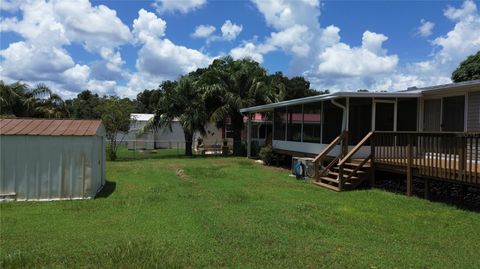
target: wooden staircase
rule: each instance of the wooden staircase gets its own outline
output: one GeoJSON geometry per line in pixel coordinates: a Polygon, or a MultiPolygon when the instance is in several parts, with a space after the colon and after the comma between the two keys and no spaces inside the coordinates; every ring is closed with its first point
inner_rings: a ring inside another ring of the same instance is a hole
{"type": "Polygon", "coordinates": [[[331,190],[338,191],[349,190],[354,189],[370,178],[371,166],[370,162],[372,157],[370,154],[367,158],[359,160],[352,160],[352,156],[369,140],[373,133],[371,132],[366,135],[352,150],[348,151],[347,132],[344,132],[331,143],[314,159],[315,167],[315,179],[314,184],[331,190]],[[336,146],[341,146],[341,152],[335,156],[324,168],[322,165],[325,161],[326,157],[333,151],[336,146]]]}

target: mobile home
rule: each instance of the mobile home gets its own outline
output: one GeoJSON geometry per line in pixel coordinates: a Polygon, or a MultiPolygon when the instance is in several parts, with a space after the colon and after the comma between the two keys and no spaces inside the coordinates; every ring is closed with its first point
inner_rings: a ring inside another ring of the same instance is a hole
{"type": "MultiPolygon", "coordinates": [[[[417,176],[426,176],[463,182],[469,184],[480,184],[479,168],[478,137],[480,130],[480,80],[421,88],[414,87],[403,91],[389,92],[338,92],[247,108],[240,110],[251,120],[253,113],[271,113],[273,117],[273,131],[272,148],[278,153],[294,156],[307,156],[314,157],[314,164],[319,167],[316,171],[317,182],[333,189],[341,190],[346,186],[357,186],[362,180],[351,182],[352,178],[359,178],[359,172],[377,165],[377,169],[387,167],[404,171],[408,170],[417,176]],[[434,167],[430,172],[424,169],[434,167]]],[[[247,144],[251,144],[251,124],[247,124],[247,144]]],[[[365,178],[373,179],[371,175],[365,178]]]]}

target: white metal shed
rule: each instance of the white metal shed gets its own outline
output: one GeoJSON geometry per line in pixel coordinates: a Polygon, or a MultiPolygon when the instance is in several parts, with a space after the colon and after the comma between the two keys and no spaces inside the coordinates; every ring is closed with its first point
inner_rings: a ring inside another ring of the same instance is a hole
{"type": "Polygon", "coordinates": [[[105,182],[105,130],[100,120],[42,119],[0,119],[0,199],[11,198],[18,200],[51,200],[92,198],[100,191],[105,182]]]}

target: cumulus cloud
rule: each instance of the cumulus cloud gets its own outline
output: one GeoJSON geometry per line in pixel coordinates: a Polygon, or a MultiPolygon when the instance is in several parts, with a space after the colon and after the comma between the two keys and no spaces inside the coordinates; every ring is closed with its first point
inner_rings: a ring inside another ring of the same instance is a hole
{"type": "Polygon", "coordinates": [[[233,23],[229,20],[227,20],[222,26],[221,28],[222,36],[223,39],[229,41],[235,40],[238,35],[239,35],[243,28],[243,26],[242,25],[238,25],[233,23]]]}
{"type": "Polygon", "coordinates": [[[319,23],[320,9],[320,1],[312,0],[282,0],[278,1],[262,0],[252,0],[263,15],[267,23],[276,30],[261,42],[246,42],[230,51],[230,55],[235,58],[248,57],[262,61],[265,54],[274,51],[282,51],[292,56],[289,73],[297,75],[303,74],[313,81],[327,81],[322,77],[329,76],[331,83],[347,78],[369,76],[390,72],[395,69],[399,61],[397,55],[388,55],[382,44],[387,41],[388,37],[382,34],[365,31],[362,38],[362,45],[358,47],[353,47],[341,42],[340,29],[333,25],[322,28],[319,23]]]}
{"type": "Polygon", "coordinates": [[[420,21],[420,25],[417,30],[417,34],[420,36],[424,37],[428,37],[432,35],[434,26],[435,26],[435,23],[423,19],[420,21]]]}
{"type": "Polygon", "coordinates": [[[154,4],[153,5],[158,13],[173,12],[178,11],[181,13],[187,13],[191,11],[201,7],[206,4],[207,0],[156,0],[154,4]]]}
{"type": "Polygon", "coordinates": [[[244,26],[233,23],[229,20],[226,20],[220,29],[221,34],[216,35],[212,34],[217,30],[214,26],[208,25],[199,25],[191,36],[195,38],[205,38],[207,43],[208,44],[212,42],[219,41],[232,41],[236,39],[238,35],[242,32],[244,26]]]}
{"type": "Polygon", "coordinates": [[[130,42],[132,38],[130,30],[117,16],[115,11],[103,5],[93,6],[88,0],[70,1],[30,1],[16,1],[15,6],[21,13],[21,19],[15,16],[0,18],[0,28],[2,32],[11,31],[20,35],[24,40],[11,43],[4,49],[0,53],[3,58],[2,63],[1,76],[13,80],[19,80],[45,83],[54,86],[67,96],[69,91],[81,90],[88,86],[90,76],[95,77],[97,71],[122,73],[120,66],[124,63],[117,48],[122,45],[130,42]],[[64,47],[72,44],[81,44],[87,52],[98,54],[102,60],[103,67],[92,69],[86,65],[77,64],[64,47]]]}
{"type": "MultiPolygon", "coordinates": [[[[320,3],[316,0],[251,0],[263,15],[267,24],[276,30],[261,42],[251,41],[245,42],[230,51],[230,55],[236,58],[249,57],[263,60],[264,54],[278,50],[291,55],[290,74],[301,74],[305,76],[311,81],[313,86],[320,89],[328,88],[332,90],[356,90],[360,88],[366,88],[374,90],[400,90],[413,85],[423,86],[450,82],[450,74],[459,62],[480,49],[480,30],[479,16],[476,5],[472,0],[466,0],[460,8],[448,7],[444,10],[444,16],[456,24],[454,28],[445,35],[437,37],[431,41],[433,52],[429,60],[400,65],[398,55],[390,53],[385,49],[384,44],[389,39],[386,35],[366,30],[363,34],[361,46],[353,47],[341,41],[340,30],[337,26],[331,25],[324,28],[320,26],[318,18],[320,14],[320,3]]],[[[432,36],[434,24],[423,19],[417,33],[423,36],[432,36]]]]}
{"type": "MultiPolygon", "coordinates": [[[[138,14],[138,18],[134,20],[133,27],[133,31],[139,47],[136,65],[138,73],[130,76],[127,86],[142,90],[144,85],[150,85],[157,84],[166,79],[174,79],[180,75],[193,71],[200,67],[205,67],[211,62],[212,58],[197,50],[174,44],[173,42],[163,36],[166,28],[166,22],[153,13],[141,9],[138,14]],[[139,77],[149,81],[140,82],[139,77]]],[[[133,91],[123,88],[127,92],[133,91]]]]}
{"type": "Polygon", "coordinates": [[[303,25],[307,26],[311,29],[319,28],[318,19],[320,15],[320,0],[252,0],[259,10],[264,16],[267,24],[273,27],[277,30],[282,30],[297,25],[303,25]]]}
{"type": "Polygon", "coordinates": [[[260,63],[263,63],[263,54],[267,53],[271,49],[261,45],[259,46],[258,46],[251,42],[247,42],[240,46],[235,48],[230,51],[230,55],[235,59],[239,59],[248,58],[252,59],[260,63]]]}
{"type": "Polygon", "coordinates": [[[138,18],[134,20],[133,25],[133,29],[132,31],[138,41],[142,42],[146,42],[160,38],[165,35],[166,26],[166,22],[160,18],[159,18],[153,13],[147,11],[141,8],[138,13],[138,18]]]}
{"type": "Polygon", "coordinates": [[[394,55],[385,55],[385,51],[382,48],[382,43],[387,40],[387,36],[366,31],[363,35],[361,47],[351,47],[344,43],[338,43],[325,49],[319,56],[318,74],[322,75],[345,76],[371,76],[376,74],[393,72],[398,63],[398,56],[394,55]]]}
{"type": "Polygon", "coordinates": [[[195,30],[194,33],[191,34],[192,37],[197,38],[207,38],[211,36],[216,29],[214,26],[210,25],[198,25],[195,30]]]}

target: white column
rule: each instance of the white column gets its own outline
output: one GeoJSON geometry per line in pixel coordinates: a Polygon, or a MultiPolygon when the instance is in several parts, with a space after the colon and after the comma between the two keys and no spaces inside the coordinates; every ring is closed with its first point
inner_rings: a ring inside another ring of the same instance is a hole
{"type": "Polygon", "coordinates": [[[251,156],[251,127],[252,129],[251,122],[251,113],[248,113],[247,126],[247,158],[250,158],[251,156]]]}

